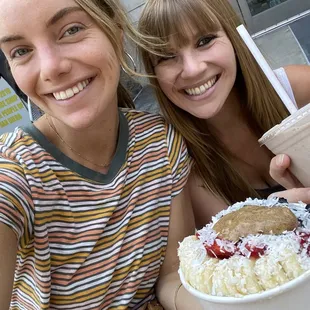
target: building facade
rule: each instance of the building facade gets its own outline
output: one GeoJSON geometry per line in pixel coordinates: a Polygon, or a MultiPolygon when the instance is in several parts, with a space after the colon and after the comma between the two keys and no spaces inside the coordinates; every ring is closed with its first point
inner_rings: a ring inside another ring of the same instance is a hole
{"type": "MultiPolygon", "coordinates": [[[[299,14],[310,9],[310,0],[229,0],[234,8],[243,19],[249,31],[253,34],[299,14]]],[[[120,0],[125,6],[135,24],[138,20],[142,9],[145,2],[145,0],[120,0]]]]}

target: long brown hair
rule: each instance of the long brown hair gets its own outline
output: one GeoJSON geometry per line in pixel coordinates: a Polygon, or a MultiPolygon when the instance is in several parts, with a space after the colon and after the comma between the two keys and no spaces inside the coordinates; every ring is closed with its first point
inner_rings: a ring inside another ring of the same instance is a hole
{"type": "MultiPolygon", "coordinates": [[[[238,69],[235,85],[243,96],[242,109],[249,121],[249,125],[258,137],[275,125],[288,115],[288,112],[262,71],[237,33],[236,28],[241,23],[236,13],[227,0],[148,0],[142,13],[138,28],[143,34],[160,38],[167,46],[171,35],[179,42],[185,42],[188,24],[186,21],[203,33],[207,31],[214,32],[223,29],[233,45],[235,51],[238,69]]],[[[155,76],[154,69],[151,59],[153,55],[146,49],[141,49],[141,54],[147,74],[151,76],[151,83],[155,88],[157,98],[164,116],[176,127],[185,138],[191,155],[195,161],[194,169],[203,181],[205,187],[215,195],[225,200],[228,204],[243,200],[248,197],[259,197],[258,193],[243,178],[232,163],[232,156],[228,150],[208,129],[206,123],[173,104],[165,95],[160,88],[155,76]]]]}

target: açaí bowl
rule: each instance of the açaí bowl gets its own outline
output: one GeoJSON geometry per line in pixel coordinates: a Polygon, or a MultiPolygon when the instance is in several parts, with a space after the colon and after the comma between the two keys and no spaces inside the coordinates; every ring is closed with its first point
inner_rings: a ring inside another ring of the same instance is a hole
{"type": "MultiPolygon", "coordinates": [[[[264,291],[239,297],[235,297],[217,296],[200,292],[189,284],[186,280],[182,272],[181,268],[179,268],[179,273],[182,284],[188,292],[197,298],[202,306],[202,309],[211,310],[289,310],[305,310],[310,309],[310,269],[307,270],[299,276],[285,283],[264,291]]],[[[258,199],[253,200],[250,199],[239,205],[248,204],[256,204],[261,201],[257,200],[258,199]]],[[[271,201],[271,206],[276,202],[271,201]]],[[[228,210],[226,211],[222,211],[221,213],[229,212],[228,210]]]]}

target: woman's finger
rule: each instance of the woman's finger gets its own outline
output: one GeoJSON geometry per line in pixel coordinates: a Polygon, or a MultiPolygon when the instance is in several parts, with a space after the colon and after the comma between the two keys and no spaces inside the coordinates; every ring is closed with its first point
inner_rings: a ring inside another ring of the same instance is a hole
{"type": "Polygon", "coordinates": [[[272,178],[284,187],[288,189],[300,187],[304,187],[303,186],[294,175],[290,173],[289,169],[290,165],[290,157],[284,154],[279,154],[272,159],[270,165],[270,174],[272,178]]]}
{"type": "Polygon", "coordinates": [[[307,204],[310,204],[310,188],[293,188],[291,189],[279,192],[276,192],[270,195],[268,198],[275,197],[284,198],[289,202],[297,202],[301,201],[307,204]]]}

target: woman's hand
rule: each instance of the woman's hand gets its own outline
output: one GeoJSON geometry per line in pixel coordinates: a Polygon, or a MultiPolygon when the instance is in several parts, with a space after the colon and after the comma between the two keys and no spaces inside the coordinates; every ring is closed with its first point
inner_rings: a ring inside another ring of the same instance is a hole
{"type": "Polygon", "coordinates": [[[296,202],[301,201],[308,204],[310,203],[310,188],[305,188],[298,180],[294,175],[290,173],[289,169],[290,165],[290,159],[288,155],[280,154],[276,156],[271,160],[270,169],[270,174],[276,181],[287,189],[287,190],[279,192],[273,193],[271,196],[281,197],[286,199],[290,202],[296,202]]]}

